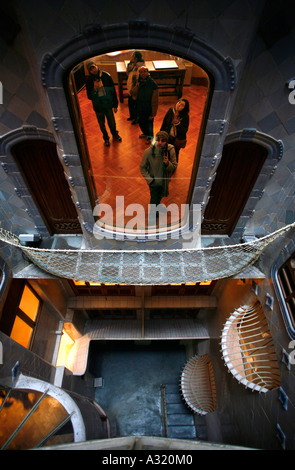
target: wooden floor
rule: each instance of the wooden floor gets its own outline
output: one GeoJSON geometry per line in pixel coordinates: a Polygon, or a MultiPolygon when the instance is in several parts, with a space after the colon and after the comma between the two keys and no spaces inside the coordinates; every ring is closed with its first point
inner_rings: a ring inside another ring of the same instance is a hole
{"type": "MultiPolygon", "coordinates": [[[[140,173],[139,166],[144,151],[148,146],[143,139],[139,138],[141,131],[138,125],[133,125],[127,120],[129,114],[127,98],[123,103],[119,103],[118,111],[115,115],[117,126],[122,142],[113,141],[108,128],[111,143],[110,147],[105,147],[101,132],[90,100],[87,99],[85,87],[78,96],[96,189],[97,196],[100,204],[105,203],[113,208],[113,216],[104,214],[102,220],[107,225],[128,227],[128,221],[131,228],[137,222],[136,228],[144,229],[143,225],[147,225],[148,207],[150,196],[148,185],[140,173]],[[137,212],[127,214],[126,209],[128,205],[135,204],[141,204],[144,209],[145,217],[144,223],[137,212]],[[120,211],[118,201],[116,209],[116,196],[121,196],[120,201],[124,201],[124,209],[120,211]],[[115,218],[116,210],[120,220],[115,218]]],[[[190,125],[187,137],[187,147],[180,151],[178,167],[171,180],[169,188],[170,195],[161,201],[167,207],[174,202],[179,209],[175,214],[168,214],[168,222],[173,224],[179,221],[178,213],[181,216],[181,204],[186,204],[199,132],[207,93],[207,88],[203,86],[192,85],[183,88],[183,96],[190,101],[190,125]]],[[[154,122],[154,135],[159,131],[164,117],[169,107],[174,105],[177,100],[177,96],[160,96],[158,112],[154,122]]]]}

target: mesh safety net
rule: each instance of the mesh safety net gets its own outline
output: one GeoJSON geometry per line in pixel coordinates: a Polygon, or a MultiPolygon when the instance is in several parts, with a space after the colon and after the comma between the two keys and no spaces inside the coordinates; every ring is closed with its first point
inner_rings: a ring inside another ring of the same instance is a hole
{"type": "Polygon", "coordinates": [[[0,228],[0,241],[21,249],[28,259],[41,269],[58,277],[98,283],[112,283],[126,285],[162,285],[174,283],[193,283],[231,277],[241,272],[257,260],[264,248],[291,229],[295,227],[295,222],[282,228],[264,237],[249,242],[223,246],[189,249],[161,250],[133,250],[67,249],[46,249],[27,246],[22,245],[18,237],[10,232],[0,228]]]}

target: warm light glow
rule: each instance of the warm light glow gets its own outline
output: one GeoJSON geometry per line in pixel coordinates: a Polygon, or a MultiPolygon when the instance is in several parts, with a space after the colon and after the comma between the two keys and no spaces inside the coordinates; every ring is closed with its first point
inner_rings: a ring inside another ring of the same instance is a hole
{"type": "Polygon", "coordinates": [[[212,281],[203,281],[205,282],[200,282],[200,285],[210,285],[212,281]]]}
{"type": "Polygon", "coordinates": [[[13,340],[25,347],[29,348],[33,330],[34,323],[38,314],[40,302],[38,298],[30,288],[26,285],[25,285],[19,305],[19,309],[26,315],[16,315],[10,336],[13,340]]]}
{"type": "Polygon", "coordinates": [[[77,286],[84,286],[87,284],[83,281],[81,281],[73,280],[73,283],[77,286]]]}
{"type": "Polygon", "coordinates": [[[56,365],[57,366],[66,366],[67,358],[70,351],[74,343],[74,340],[67,334],[65,330],[63,330],[63,334],[61,338],[58,354],[56,365]]]}
{"type": "Polygon", "coordinates": [[[19,307],[31,320],[35,321],[35,320],[37,316],[39,305],[39,301],[38,299],[27,285],[26,285],[23,292],[19,307]]]}
{"type": "Polygon", "coordinates": [[[12,339],[26,348],[28,348],[30,343],[31,335],[33,330],[28,324],[23,321],[20,317],[16,316],[10,336],[12,339]]]}
{"type": "Polygon", "coordinates": [[[108,53],[105,55],[112,56],[116,56],[126,51],[115,51],[113,52],[108,53]]]}

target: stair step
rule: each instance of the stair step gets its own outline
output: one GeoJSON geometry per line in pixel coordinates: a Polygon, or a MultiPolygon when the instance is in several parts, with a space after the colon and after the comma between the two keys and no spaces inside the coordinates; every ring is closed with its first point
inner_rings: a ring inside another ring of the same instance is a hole
{"type": "Polygon", "coordinates": [[[166,384],[165,387],[166,393],[179,394],[180,392],[180,388],[179,384],[166,384]]]}
{"type": "Polygon", "coordinates": [[[166,393],[166,403],[173,404],[184,404],[182,397],[180,393],[176,394],[177,393],[166,393]]]}
{"type": "Polygon", "coordinates": [[[178,383],[170,384],[165,384],[165,393],[166,405],[167,419],[168,437],[178,439],[196,439],[196,428],[194,422],[194,417],[192,412],[186,405],[182,397],[181,391],[180,387],[178,383]]]}
{"type": "Polygon", "coordinates": [[[168,426],[168,437],[172,438],[181,439],[195,439],[196,437],[196,430],[194,426],[168,426]]]}
{"type": "Polygon", "coordinates": [[[184,414],[173,414],[171,415],[167,415],[167,420],[168,426],[172,425],[173,426],[193,426],[194,424],[194,419],[192,415],[184,414]]]}
{"type": "Polygon", "coordinates": [[[166,403],[167,414],[177,414],[175,415],[182,414],[187,414],[191,415],[192,414],[190,409],[183,403],[166,403]]]}

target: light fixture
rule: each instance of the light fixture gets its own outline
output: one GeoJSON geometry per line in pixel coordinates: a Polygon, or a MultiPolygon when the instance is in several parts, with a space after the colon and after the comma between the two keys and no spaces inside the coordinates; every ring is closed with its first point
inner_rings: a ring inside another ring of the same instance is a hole
{"type": "Polygon", "coordinates": [[[20,234],[19,237],[20,242],[25,245],[27,244],[31,244],[38,243],[41,239],[40,235],[37,233],[27,233],[25,234],[20,234]]]}

